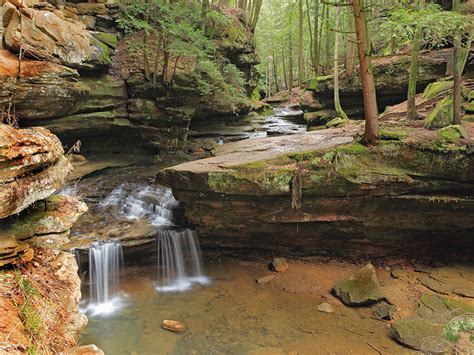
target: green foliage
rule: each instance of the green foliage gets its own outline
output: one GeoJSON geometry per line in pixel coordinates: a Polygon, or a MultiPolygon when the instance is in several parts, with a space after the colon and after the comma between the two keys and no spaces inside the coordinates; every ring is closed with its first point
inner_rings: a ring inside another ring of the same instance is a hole
{"type": "Polygon", "coordinates": [[[164,47],[158,50],[166,51],[170,57],[171,70],[174,70],[179,58],[189,58],[191,62],[195,62],[194,79],[198,92],[203,96],[218,94],[230,95],[231,100],[238,101],[245,99],[245,92],[243,88],[245,84],[242,72],[234,65],[227,62],[212,39],[215,28],[219,26],[225,29],[230,20],[224,15],[215,10],[211,10],[206,16],[208,33],[203,32],[202,19],[196,3],[176,3],[172,5],[164,4],[157,0],[151,0],[142,3],[132,2],[122,2],[121,7],[121,15],[118,21],[120,27],[128,34],[136,33],[141,31],[155,38],[154,43],[131,43],[129,50],[140,49],[151,53],[156,47],[156,38],[160,38],[164,47]]]}
{"type": "Polygon", "coordinates": [[[460,30],[469,30],[472,26],[472,20],[468,17],[452,11],[444,11],[438,4],[429,3],[422,9],[409,5],[398,4],[386,10],[382,16],[372,23],[374,38],[374,42],[384,42],[386,47],[395,46],[394,50],[397,51],[403,46],[410,45],[414,38],[415,33],[418,28],[421,32],[421,40],[424,48],[434,49],[444,46],[452,39],[453,34],[460,30]]]}
{"type": "Polygon", "coordinates": [[[459,339],[461,333],[471,333],[471,341],[473,340],[474,326],[474,314],[466,314],[461,316],[456,317],[449,322],[444,328],[442,336],[447,340],[452,343],[456,343],[459,339]]]}

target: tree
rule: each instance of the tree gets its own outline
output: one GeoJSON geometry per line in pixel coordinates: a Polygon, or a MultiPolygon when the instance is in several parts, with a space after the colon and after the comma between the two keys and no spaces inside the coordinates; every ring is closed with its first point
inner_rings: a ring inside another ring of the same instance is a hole
{"type": "Polygon", "coordinates": [[[366,144],[371,145],[377,144],[378,140],[378,111],[374,78],[370,62],[370,53],[367,40],[368,36],[366,31],[365,18],[361,8],[361,0],[353,0],[353,8],[356,32],[358,44],[358,52],[360,71],[360,75],[363,93],[363,97],[365,114],[365,130],[363,140],[366,144]]]}
{"type": "Polygon", "coordinates": [[[341,105],[339,95],[339,59],[338,57],[339,53],[338,46],[339,48],[340,27],[339,29],[340,19],[340,13],[341,7],[336,5],[336,14],[335,33],[335,37],[334,60],[334,101],[335,109],[339,117],[343,119],[348,119],[348,118],[341,105]]]}
{"type": "MultiPolygon", "coordinates": [[[[457,125],[461,124],[461,103],[462,105],[461,88],[462,73],[461,64],[461,44],[462,36],[461,29],[457,29],[454,36],[453,51],[453,116],[453,124],[457,125]]],[[[460,11],[460,7],[459,0],[453,0],[453,11],[458,12],[460,11]]]]}
{"type": "Polygon", "coordinates": [[[303,1],[303,0],[298,0],[298,4],[299,16],[298,18],[299,22],[298,53],[298,85],[301,87],[304,81],[304,25],[303,1]]]}

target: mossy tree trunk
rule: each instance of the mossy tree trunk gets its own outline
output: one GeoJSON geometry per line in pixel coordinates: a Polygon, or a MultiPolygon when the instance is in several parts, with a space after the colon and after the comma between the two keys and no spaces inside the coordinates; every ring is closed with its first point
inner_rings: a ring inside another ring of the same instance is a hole
{"type": "MultiPolygon", "coordinates": [[[[462,33],[459,31],[457,31],[454,36],[453,61],[454,70],[453,71],[453,123],[457,125],[461,124],[461,107],[462,103],[461,90],[461,81],[462,71],[461,67],[462,63],[461,47],[462,33]]],[[[453,0],[453,11],[459,11],[459,0],[453,0]]]]}
{"type": "Polygon", "coordinates": [[[418,56],[420,48],[420,42],[421,32],[418,27],[415,32],[411,50],[411,60],[410,64],[408,84],[407,103],[407,120],[412,121],[417,119],[416,100],[417,73],[418,71],[418,56]]]}
{"type": "Polygon", "coordinates": [[[365,115],[365,130],[363,139],[366,144],[372,145],[378,143],[378,133],[379,129],[378,124],[378,111],[374,78],[370,62],[370,49],[368,48],[368,44],[364,14],[362,12],[361,0],[353,0],[352,4],[353,6],[356,31],[358,46],[358,51],[361,82],[363,91],[363,95],[365,115]]]}
{"type": "Polygon", "coordinates": [[[340,15],[341,7],[337,5],[336,10],[335,33],[335,37],[334,60],[334,101],[335,109],[339,117],[343,119],[348,119],[348,118],[342,107],[340,102],[339,91],[339,59],[338,57],[339,53],[339,49],[340,27],[339,29],[340,23],[340,15]]]}

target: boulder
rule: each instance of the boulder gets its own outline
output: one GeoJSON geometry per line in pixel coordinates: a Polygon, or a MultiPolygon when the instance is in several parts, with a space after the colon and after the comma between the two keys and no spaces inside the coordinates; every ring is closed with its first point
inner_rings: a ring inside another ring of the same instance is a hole
{"type": "Polygon", "coordinates": [[[444,127],[439,130],[438,133],[441,140],[447,143],[455,143],[462,139],[465,139],[469,137],[468,133],[467,132],[463,126],[459,125],[451,125],[444,127]]]}
{"type": "Polygon", "coordinates": [[[424,122],[424,127],[428,129],[433,129],[445,127],[451,125],[453,121],[453,99],[451,95],[449,95],[440,101],[439,101],[433,111],[429,113],[424,122]]]}
{"type": "MultiPolygon", "coordinates": [[[[20,46],[26,56],[49,61],[56,61],[70,68],[95,70],[105,68],[111,64],[111,51],[106,45],[95,38],[87,31],[82,23],[60,18],[54,13],[49,11],[32,9],[22,9],[14,11],[5,29],[4,40],[7,47],[14,52],[20,52],[20,46]]],[[[90,5],[105,5],[103,4],[86,4],[90,5]]]]}
{"type": "Polygon", "coordinates": [[[274,258],[271,264],[271,269],[276,272],[286,272],[289,268],[289,266],[285,258],[274,258]]]}
{"type": "Polygon", "coordinates": [[[345,119],[339,117],[335,117],[327,123],[325,124],[326,128],[340,127],[349,123],[349,119],[345,118],[345,119]]]}
{"type": "Polygon", "coordinates": [[[354,274],[334,285],[332,289],[336,296],[340,298],[343,303],[349,306],[359,306],[368,305],[379,301],[385,298],[382,291],[373,265],[369,263],[354,274]]]}

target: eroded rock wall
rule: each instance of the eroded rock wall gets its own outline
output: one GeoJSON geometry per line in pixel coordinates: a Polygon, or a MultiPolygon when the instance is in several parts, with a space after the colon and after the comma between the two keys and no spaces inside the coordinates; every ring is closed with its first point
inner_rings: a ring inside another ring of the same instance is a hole
{"type": "Polygon", "coordinates": [[[68,237],[71,227],[80,216],[87,211],[87,205],[76,198],[54,193],[63,188],[65,177],[73,169],[66,157],[59,139],[44,128],[23,129],[19,130],[7,125],[0,124],[0,223],[0,267],[2,271],[0,275],[0,306],[2,310],[2,323],[0,330],[1,349],[9,353],[58,353],[76,346],[80,332],[87,323],[87,319],[78,309],[80,298],[80,284],[75,257],[71,253],[61,251],[62,246],[69,241],[68,237]]]}
{"type": "MultiPolygon", "coordinates": [[[[138,50],[129,50],[129,43],[143,42],[142,33],[126,37],[118,30],[116,21],[119,15],[119,5],[112,3],[65,2],[60,1],[40,2],[33,0],[25,2],[3,1],[2,29],[5,46],[0,53],[0,105],[24,127],[41,125],[57,133],[65,145],[71,146],[78,140],[83,141],[83,148],[97,143],[98,137],[102,138],[101,146],[115,145],[120,148],[127,144],[133,147],[140,146],[157,151],[183,148],[191,119],[226,118],[248,111],[250,105],[244,100],[236,103],[231,95],[202,93],[197,86],[198,75],[190,57],[183,59],[184,65],[177,60],[178,68],[172,88],[149,83],[144,79],[143,56],[138,50]],[[22,61],[17,61],[21,50],[22,61]]],[[[255,66],[258,62],[253,35],[245,23],[242,14],[221,9],[231,25],[213,31],[212,38],[224,58],[235,65],[244,75],[246,92],[250,95],[257,84],[258,76],[255,66]]]]}

